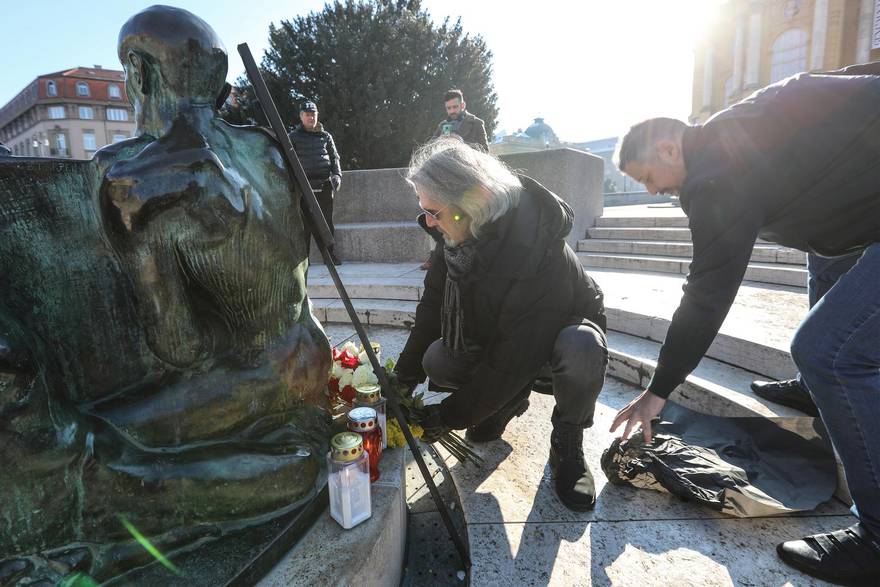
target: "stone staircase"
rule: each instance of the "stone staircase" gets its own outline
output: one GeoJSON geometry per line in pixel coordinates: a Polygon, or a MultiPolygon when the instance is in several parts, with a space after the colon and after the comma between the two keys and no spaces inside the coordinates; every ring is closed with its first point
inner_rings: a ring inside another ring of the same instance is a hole
{"type": "MultiPolygon", "coordinates": [[[[604,216],[597,219],[595,227],[588,229],[586,239],[578,241],[577,252],[586,268],[601,268],[670,273],[687,275],[693,251],[690,232],[687,226],[687,219],[683,214],[679,216],[656,216],[630,217],[604,216]]],[[[806,257],[803,252],[760,241],[755,247],[744,279],[761,283],[803,287],[807,278],[805,265],[806,257]]]]}

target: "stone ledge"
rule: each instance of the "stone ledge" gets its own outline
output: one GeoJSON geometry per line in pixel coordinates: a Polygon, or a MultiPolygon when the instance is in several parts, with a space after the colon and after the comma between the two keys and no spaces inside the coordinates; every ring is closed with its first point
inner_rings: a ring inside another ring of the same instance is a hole
{"type": "Polygon", "coordinates": [[[261,587],[280,587],[290,585],[329,585],[341,587],[351,585],[398,585],[402,576],[406,542],[407,516],[405,496],[404,449],[386,452],[380,463],[381,478],[371,486],[372,518],[347,531],[331,518],[328,509],[294,547],[257,585],[261,587]]]}
{"type": "MultiPolygon", "coordinates": [[[[420,292],[420,288],[411,283],[398,283],[386,286],[355,284],[348,290],[359,318],[366,324],[401,327],[410,327],[414,322],[417,303],[416,292],[420,292]],[[359,293],[381,294],[377,299],[363,299],[359,293]]],[[[786,379],[795,376],[796,369],[787,350],[721,333],[718,335],[707,353],[707,357],[754,372],[756,378],[786,379]]],[[[664,339],[669,325],[669,319],[634,312],[608,306],[606,310],[609,329],[658,343],[664,339]]],[[[335,288],[325,283],[314,283],[309,287],[315,314],[321,322],[347,322],[349,318],[341,300],[329,297],[335,295],[335,288]],[[320,294],[327,298],[317,298],[320,294]]]]}

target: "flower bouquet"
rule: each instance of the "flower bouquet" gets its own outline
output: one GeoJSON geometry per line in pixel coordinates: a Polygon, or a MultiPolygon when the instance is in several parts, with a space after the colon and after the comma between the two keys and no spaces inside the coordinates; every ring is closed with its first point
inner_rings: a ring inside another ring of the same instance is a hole
{"type": "MultiPolygon", "coordinates": [[[[423,430],[419,424],[423,421],[425,408],[423,393],[414,393],[415,388],[410,385],[401,383],[393,369],[394,363],[390,359],[386,365],[386,371],[390,384],[397,392],[400,407],[410,424],[410,431],[415,438],[421,438],[423,430]]],[[[484,461],[473,449],[472,445],[454,431],[450,431],[439,438],[437,442],[453,455],[462,463],[470,462],[478,466],[482,465],[484,461]]],[[[405,446],[406,442],[400,423],[394,418],[388,420],[388,447],[405,446]]]]}
{"type": "MultiPolygon", "coordinates": [[[[367,354],[353,343],[348,341],[339,349],[333,346],[331,369],[328,382],[328,396],[331,413],[335,415],[351,408],[356,395],[356,388],[369,384],[378,384],[378,380],[370,364],[367,354]]],[[[373,350],[378,353],[378,344],[373,350]]]]}
{"type": "MultiPolygon", "coordinates": [[[[366,352],[349,341],[340,348],[333,347],[332,352],[333,359],[328,384],[328,397],[332,416],[338,416],[344,414],[351,408],[356,396],[356,388],[371,384],[378,384],[378,379],[373,370],[366,352]]],[[[383,367],[390,385],[397,393],[400,407],[410,424],[410,431],[415,438],[421,438],[423,430],[419,424],[424,418],[424,408],[423,393],[414,393],[414,387],[399,381],[394,371],[395,361],[389,358],[383,367]]],[[[483,460],[466,440],[454,431],[449,431],[437,441],[462,463],[469,462],[479,465],[483,465],[483,460]]],[[[387,419],[387,442],[389,448],[406,446],[406,440],[400,424],[394,416],[387,419]]],[[[378,346],[374,342],[373,349],[378,354],[378,346]]]]}

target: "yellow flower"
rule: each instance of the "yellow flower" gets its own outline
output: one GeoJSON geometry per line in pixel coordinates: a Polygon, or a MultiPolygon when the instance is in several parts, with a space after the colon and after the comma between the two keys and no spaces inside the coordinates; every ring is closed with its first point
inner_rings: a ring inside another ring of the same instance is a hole
{"type": "MultiPolygon", "coordinates": [[[[400,426],[396,419],[393,418],[388,420],[387,425],[387,443],[389,448],[393,448],[406,446],[406,439],[400,426]]],[[[421,438],[424,432],[420,426],[416,425],[410,425],[410,431],[415,438],[421,438]]]]}

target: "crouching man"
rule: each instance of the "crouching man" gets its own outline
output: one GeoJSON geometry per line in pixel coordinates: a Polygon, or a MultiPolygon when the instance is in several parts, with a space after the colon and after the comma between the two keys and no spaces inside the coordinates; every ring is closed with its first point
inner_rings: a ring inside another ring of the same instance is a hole
{"type": "Polygon", "coordinates": [[[428,407],[424,440],[432,442],[451,429],[467,429],[466,437],[475,443],[499,439],[509,421],[527,410],[532,384],[542,371],[551,375],[556,404],[552,416],[550,462],[559,499],[571,510],[590,510],[595,504],[594,481],[582,458],[583,429],[592,425],[596,399],[603,385],[607,360],[603,298],[599,286],[585,273],[576,255],[564,240],[572,227],[573,211],[564,201],[530,178],[516,175],[495,158],[451,139],[430,143],[414,155],[407,178],[415,191],[423,211],[418,220],[422,227],[442,239],[426,278],[413,329],[397,365],[398,377],[414,385],[429,377],[433,384],[455,391],[440,404],[428,407]]]}

